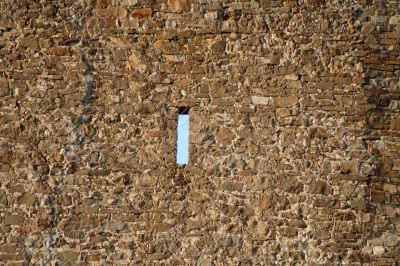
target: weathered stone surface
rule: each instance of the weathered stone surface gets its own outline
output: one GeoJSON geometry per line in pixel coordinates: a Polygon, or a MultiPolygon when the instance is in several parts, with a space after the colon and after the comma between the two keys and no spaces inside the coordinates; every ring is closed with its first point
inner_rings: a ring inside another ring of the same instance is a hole
{"type": "Polygon", "coordinates": [[[139,18],[150,18],[152,16],[152,12],[153,13],[151,8],[141,8],[143,9],[138,9],[136,10],[132,13],[132,17],[139,18]]]}
{"type": "Polygon", "coordinates": [[[291,113],[292,113],[290,109],[286,108],[278,108],[276,111],[277,115],[281,118],[287,117],[291,115],[291,113]]]}
{"type": "Polygon", "coordinates": [[[269,208],[273,205],[273,201],[271,197],[269,196],[262,196],[259,200],[258,207],[261,212],[269,208]]]}
{"type": "Polygon", "coordinates": [[[65,250],[67,251],[62,251],[58,253],[58,256],[61,261],[69,261],[73,262],[78,261],[80,256],[80,252],[69,250],[65,250]]]}
{"type": "Polygon", "coordinates": [[[191,4],[190,0],[168,0],[167,2],[169,7],[174,10],[177,11],[190,11],[191,5],[191,4]]]}
{"type": "Polygon", "coordinates": [[[6,28],[4,29],[11,28],[15,27],[15,25],[11,17],[1,16],[0,19],[0,28],[6,28]]]}
{"type": "Polygon", "coordinates": [[[153,113],[157,110],[156,109],[153,103],[139,103],[134,105],[134,110],[136,113],[149,114],[153,113]]]}
{"type": "Polygon", "coordinates": [[[107,223],[105,228],[108,230],[115,232],[118,232],[122,230],[126,227],[126,223],[125,223],[121,221],[116,221],[112,220],[107,223]]]}
{"type": "Polygon", "coordinates": [[[242,191],[242,184],[236,182],[226,181],[228,182],[224,182],[221,186],[223,190],[234,191],[242,191]]]}
{"type": "Polygon", "coordinates": [[[366,209],[366,205],[365,200],[364,198],[358,197],[359,198],[354,198],[354,199],[350,201],[350,204],[352,208],[357,210],[364,211],[366,209]]]}
{"type": "Polygon", "coordinates": [[[4,224],[9,225],[22,225],[24,222],[24,217],[23,217],[19,215],[5,215],[4,220],[4,224]]]}
{"type": "Polygon", "coordinates": [[[34,194],[30,193],[24,193],[18,200],[18,202],[19,204],[34,205],[36,201],[36,198],[34,194]]]}
{"type": "Polygon", "coordinates": [[[303,184],[298,181],[295,177],[285,177],[281,179],[280,182],[279,188],[280,188],[285,191],[291,193],[299,193],[303,191],[303,184]]]}
{"type": "Polygon", "coordinates": [[[127,12],[126,8],[120,6],[120,7],[115,8],[114,11],[114,16],[121,18],[125,18],[128,14],[128,10],[127,12]]]}
{"type": "Polygon", "coordinates": [[[383,246],[375,246],[374,245],[373,250],[374,255],[383,255],[385,252],[385,250],[383,246]]]}
{"type": "Polygon", "coordinates": [[[150,187],[156,185],[157,181],[157,178],[148,174],[145,174],[144,176],[137,178],[136,184],[139,186],[144,187],[150,187]]]}
{"type": "Polygon", "coordinates": [[[6,191],[2,190],[1,188],[0,191],[0,204],[3,205],[7,205],[8,201],[7,198],[6,191]]]}
{"type": "Polygon", "coordinates": [[[358,161],[346,161],[341,164],[340,169],[341,173],[345,174],[349,174],[351,173],[355,174],[358,173],[358,169],[359,165],[358,161]]]}
{"type": "Polygon", "coordinates": [[[163,0],[157,1],[120,0],[61,1],[3,0],[0,5],[0,245],[0,265],[271,265],[391,265],[400,264],[399,249],[400,158],[399,39],[399,7],[397,1],[324,1],[320,0],[282,1],[163,0]],[[177,118],[179,111],[190,106],[189,165],[176,165],[177,118]]]}
{"type": "Polygon", "coordinates": [[[252,96],[252,103],[258,105],[268,105],[270,103],[270,99],[268,97],[256,96],[252,96]]]}
{"type": "Polygon", "coordinates": [[[400,15],[398,15],[390,17],[389,22],[389,24],[393,25],[397,25],[400,24],[400,15]]]}
{"type": "Polygon", "coordinates": [[[309,193],[316,194],[330,194],[332,191],[327,183],[323,181],[317,180],[318,181],[313,181],[310,185],[309,189],[309,193]]]}
{"type": "Polygon", "coordinates": [[[226,41],[224,40],[219,40],[212,44],[211,50],[215,53],[218,54],[225,52],[226,46],[226,41]]]}
{"type": "Polygon", "coordinates": [[[273,98],[273,102],[274,106],[279,107],[285,107],[285,108],[294,106],[297,103],[298,99],[296,96],[289,96],[285,97],[279,97],[273,98]]]}

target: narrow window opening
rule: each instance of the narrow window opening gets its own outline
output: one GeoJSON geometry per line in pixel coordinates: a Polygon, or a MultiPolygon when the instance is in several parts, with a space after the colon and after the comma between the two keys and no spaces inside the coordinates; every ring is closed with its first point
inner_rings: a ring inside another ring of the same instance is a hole
{"type": "Polygon", "coordinates": [[[189,160],[189,107],[180,107],[179,110],[178,120],[177,133],[177,150],[176,163],[179,164],[187,165],[189,160]]]}

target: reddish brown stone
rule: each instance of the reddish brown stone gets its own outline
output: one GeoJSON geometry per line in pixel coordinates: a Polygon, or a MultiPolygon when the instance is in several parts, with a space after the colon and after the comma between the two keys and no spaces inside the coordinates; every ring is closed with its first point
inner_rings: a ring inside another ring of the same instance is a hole
{"type": "Polygon", "coordinates": [[[384,202],[385,198],[385,193],[383,192],[374,192],[376,193],[372,193],[371,196],[371,201],[374,202],[379,203],[384,202]]]}
{"type": "Polygon", "coordinates": [[[363,60],[364,64],[378,65],[382,64],[382,60],[373,59],[367,58],[366,58],[363,60]]]}
{"type": "Polygon", "coordinates": [[[132,14],[132,17],[137,18],[148,18],[152,17],[152,9],[150,8],[141,8],[143,9],[139,9],[135,10],[132,14]]]}
{"type": "Polygon", "coordinates": [[[389,61],[385,61],[384,63],[390,65],[400,65],[400,60],[387,60],[389,61]]]}
{"type": "Polygon", "coordinates": [[[164,131],[158,130],[154,130],[156,131],[151,131],[147,134],[151,137],[162,137],[166,136],[166,132],[164,131]]]}
{"type": "Polygon", "coordinates": [[[99,259],[100,258],[96,255],[89,254],[91,255],[87,255],[85,260],[88,261],[98,261],[99,259]]]}
{"type": "Polygon", "coordinates": [[[57,47],[53,48],[53,52],[52,50],[53,55],[58,56],[65,56],[69,54],[69,52],[67,48],[65,47],[57,47]]]}

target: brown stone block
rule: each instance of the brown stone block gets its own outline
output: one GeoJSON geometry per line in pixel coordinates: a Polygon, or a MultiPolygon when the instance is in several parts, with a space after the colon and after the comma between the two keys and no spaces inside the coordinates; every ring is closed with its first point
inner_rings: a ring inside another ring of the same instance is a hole
{"type": "Polygon", "coordinates": [[[24,218],[22,216],[16,215],[5,215],[4,222],[7,225],[22,225],[24,222],[24,218]]]}
{"type": "Polygon", "coordinates": [[[167,53],[172,53],[172,47],[169,41],[167,40],[159,40],[154,43],[154,47],[158,52],[167,53]]]}
{"type": "Polygon", "coordinates": [[[99,259],[98,255],[90,254],[86,256],[85,261],[92,262],[98,261],[99,259]]]}
{"type": "Polygon", "coordinates": [[[30,205],[30,206],[35,204],[36,200],[36,198],[34,194],[30,193],[25,193],[18,199],[18,203],[21,204],[23,204],[30,205]]]}
{"type": "Polygon", "coordinates": [[[46,17],[50,17],[54,16],[57,12],[57,9],[52,5],[49,5],[45,6],[42,10],[41,15],[45,16],[46,17]]]}
{"type": "Polygon", "coordinates": [[[392,65],[400,65],[400,60],[388,60],[383,62],[385,63],[383,64],[392,65]]]}
{"type": "Polygon", "coordinates": [[[157,130],[153,130],[155,131],[150,131],[148,132],[148,136],[153,137],[165,137],[167,133],[165,132],[167,131],[157,130]]]}
{"type": "Polygon", "coordinates": [[[400,117],[398,116],[395,117],[394,115],[392,118],[391,125],[391,129],[394,130],[400,130],[400,117]]]}
{"type": "Polygon", "coordinates": [[[284,191],[295,194],[301,193],[304,189],[304,185],[300,182],[298,181],[296,177],[292,176],[285,176],[287,177],[282,177],[280,180],[280,182],[277,187],[278,188],[282,189],[284,191]]]}
{"type": "Polygon", "coordinates": [[[97,22],[99,22],[99,26],[101,27],[108,28],[114,28],[116,26],[115,23],[115,18],[102,18],[97,22]]]}
{"type": "Polygon", "coordinates": [[[87,19],[86,23],[86,27],[92,28],[97,26],[99,24],[100,20],[100,18],[95,17],[91,17],[87,19]]]}
{"type": "Polygon", "coordinates": [[[38,43],[38,39],[37,37],[29,36],[30,37],[25,37],[20,40],[22,46],[28,48],[33,49],[37,49],[39,45],[38,43]]]}
{"type": "Polygon", "coordinates": [[[155,230],[159,232],[163,232],[168,231],[171,227],[172,229],[172,225],[165,223],[158,223],[154,225],[153,228],[155,230]]]}
{"type": "Polygon", "coordinates": [[[316,180],[311,183],[309,187],[309,192],[313,194],[329,194],[333,192],[326,182],[320,180],[316,180]]]}
{"type": "Polygon", "coordinates": [[[380,44],[387,45],[395,45],[398,41],[395,39],[384,38],[380,40],[380,44]]]}
{"type": "Polygon", "coordinates": [[[14,244],[2,244],[0,247],[0,253],[16,253],[18,250],[18,246],[14,244]]]}
{"type": "Polygon", "coordinates": [[[289,225],[289,226],[297,228],[307,228],[307,224],[303,221],[305,220],[295,219],[290,219],[288,223],[289,225]]]}
{"type": "Polygon", "coordinates": [[[346,174],[352,173],[353,174],[357,174],[358,172],[359,165],[359,161],[346,161],[341,164],[340,169],[341,173],[346,174]]]}
{"type": "Polygon", "coordinates": [[[219,129],[216,135],[216,139],[217,143],[228,144],[232,142],[235,139],[236,135],[229,129],[224,127],[224,128],[219,129]]]}
{"type": "Polygon", "coordinates": [[[156,108],[154,104],[150,102],[145,102],[147,103],[139,103],[134,105],[134,109],[135,113],[148,114],[154,113],[156,110],[156,108]]]}
{"type": "Polygon", "coordinates": [[[0,205],[7,205],[8,203],[8,201],[6,191],[5,191],[1,189],[0,190],[0,205]]]}
{"type": "Polygon", "coordinates": [[[167,3],[169,7],[173,10],[178,11],[186,11],[186,12],[190,11],[191,5],[190,0],[168,0],[167,3]]]}
{"type": "Polygon", "coordinates": [[[13,162],[15,158],[15,156],[14,152],[11,151],[7,146],[3,145],[1,146],[0,147],[0,163],[3,164],[7,164],[13,162]]]}
{"type": "MultiPolygon", "coordinates": [[[[352,82],[358,85],[359,85],[363,84],[364,80],[363,76],[361,75],[357,75],[353,77],[352,82]]],[[[358,87],[354,86],[353,90],[354,90],[358,87]]]]}
{"type": "Polygon", "coordinates": [[[368,58],[364,58],[366,59],[363,59],[364,64],[375,65],[379,65],[383,63],[383,61],[381,60],[368,58]]]}
{"type": "Polygon", "coordinates": [[[338,77],[334,78],[334,84],[339,85],[347,85],[352,83],[352,81],[351,77],[338,77]]]}
{"type": "Polygon", "coordinates": [[[11,168],[11,164],[0,164],[0,172],[9,172],[11,168]]]}
{"type": "Polygon", "coordinates": [[[392,204],[398,204],[396,205],[400,204],[400,194],[395,194],[397,195],[393,195],[392,198],[392,204]]]}
{"type": "Polygon", "coordinates": [[[393,72],[394,70],[394,69],[393,65],[371,65],[370,68],[371,69],[383,71],[393,72]]]}
{"type": "MultiPolygon", "coordinates": [[[[0,262],[9,262],[14,261],[23,260],[23,254],[21,253],[15,253],[17,254],[9,253],[2,253],[4,254],[0,254],[0,262]]],[[[7,265],[13,265],[8,263],[7,263],[7,265]]]]}
{"type": "Polygon", "coordinates": [[[80,252],[78,251],[66,250],[58,253],[58,258],[62,261],[78,261],[80,256],[80,252]]]}
{"type": "Polygon", "coordinates": [[[95,7],[100,8],[104,8],[108,7],[109,4],[111,4],[111,1],[107,0],[97,0],[97,6],[95,7]]]}
{"type": "Polygon", "coordinates": [[[128,12],[124,7],[118,6],[120,7],[115,8],[113,13],[115,17],[124,18],[127,16],[128,12]]]}
{"type": "Polygon", "coordinates": [[[277,97],[273,98],[273,102],[274,106],[281,108],[286,108],[294,106],[298,101],[298,98],[295,96],[288,96],[286,97],[277,97]]]}
{"type": "Polygon", "coordinates": [[[282,236],[289,237],[293,237],[297,236],[298,232],[298,229],[297,228],[289,227],[285,227],[278,230],[278,231],[282,236]]]}
{"type": "Polygon", "coordinates": [[[13,22],[12,18],[5,16],[1,16],[0,19],[0,29],[3,28],[7,29],[8,28],[13,28],[15,27],[15,23],[13,22]]]}
{"type": "Polygon", "coordinates": [[[372,202],[381,203],[385,201],[385,193],[383,192],[376,192],[371,194],[370,199],[372,202]]]}
{"type": "Polygon", "coordinates": [[[366,210],[366,203],[364,199],[365,198],[360,197],[359,198],[355,198],[350,201],[350,205],[353,209],[362,211],[366,210]]]}
{"type": "Polygon", "coordinates": [[[398,39],[400,39],[400,30],[397,31],[389,32],[388,32],[384,34],[385,38],[398,39]]]}
{"type": "Polygon", "coordinates": [[[69,53],[68,48],[64,47],[56,47],[52,49],[52,54],[56,56],[64,56],[69,55],[69,53]]]}
{"type": "Polygon", "coordinates": [[[332,90],[333,88],[334,83],[332,82],[319,82],[315,84],[315,88],[323,90],[332,90]]]}
{"type": "Polygon", "coordinates": [[[368,125],[370,128],[377,129],[384,129],[385,127],[385,122],[387,119],[387,118],[381,115],[376,115],[378,116],[371,115],[368,119],[368,125]]]}
{"type": "Polygon", "coordinates": [[[216,41],[212,46],[211,49],[214,53],[219,54],[225,52],[226,46],[226,41],[224,40],[218,40],[220,41],[216,41]]]}
{"type": "Polygon", "coordinates": [[[148,18],[152,17],[153,12],[151,8],[141,8],[143,9],[139,9],[135,10],[132,14],[132,17],[137,18],[148,18]]]}
{"type": "Polygon", "coordinates": [[[271,207],[273,203],[272,200],[273,199],[269,196],[265,195],[266,196],[263,196],[259,199],[258,204],[259,210],[262,212],[271,207]]]}

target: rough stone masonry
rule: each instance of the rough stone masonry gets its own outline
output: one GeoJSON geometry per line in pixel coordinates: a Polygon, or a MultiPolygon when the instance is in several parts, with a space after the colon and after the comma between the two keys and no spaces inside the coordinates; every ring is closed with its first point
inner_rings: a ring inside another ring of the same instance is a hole
{"type": "Polygon", "coordinates": [[[395,0],[63,0],[1,0],[0,9],[0,265],[7,265],[385,265],[400,265],[400,2],[395,0]],[[190,161],[188,166],[175,165],[178,109],[190,106],[190,161]]]}

